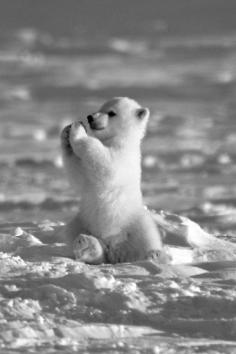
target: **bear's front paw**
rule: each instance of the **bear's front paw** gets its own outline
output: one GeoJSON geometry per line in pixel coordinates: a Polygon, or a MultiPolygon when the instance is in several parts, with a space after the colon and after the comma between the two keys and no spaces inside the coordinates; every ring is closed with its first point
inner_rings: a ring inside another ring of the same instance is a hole
{"type": "Polygon", "coordinates": [[[85,126],[80,122],[74,122],[71,127],[70,138],[70,140],[71,144],[72,144],[76,142],[82,138],[86,137],[87,135],[85,128],[85,126]]]}
{"type": "Polygon", "coordinates": [[[70,137],[71,125],[68,125],[62,130],[61,135],[61,144],[62,148],[66,153],[71,154],[73,152],[72,149],[70,142],[70,137]]]}

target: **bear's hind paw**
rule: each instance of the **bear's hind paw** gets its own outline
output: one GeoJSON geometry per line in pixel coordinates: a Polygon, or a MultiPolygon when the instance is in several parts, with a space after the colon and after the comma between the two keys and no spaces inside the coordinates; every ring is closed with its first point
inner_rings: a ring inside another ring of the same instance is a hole
{"type": "Polygon", "coordinates": [[[90,235],[80,234],[75,239],[73,243],[73,250],[76,260],[84,262],[90,264],[100,264],[104,263],[105,259],[104,249],[100,241],[96,238],[90,235]]]}

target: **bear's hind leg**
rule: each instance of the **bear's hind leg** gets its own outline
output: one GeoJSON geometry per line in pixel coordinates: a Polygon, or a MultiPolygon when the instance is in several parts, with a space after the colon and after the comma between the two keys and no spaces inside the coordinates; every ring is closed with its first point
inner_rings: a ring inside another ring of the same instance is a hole
{"type": "Polygon", "coordinates": [[[160,233],[150,214],[149,210],[144,210],[135,221],[130,225],[127,240],[127,248],[130,252],[129,253],[130,260],[154,260],[160,263],[168,263],[169,260],[167,256],[163,247],[161,238],[160,233]]]}

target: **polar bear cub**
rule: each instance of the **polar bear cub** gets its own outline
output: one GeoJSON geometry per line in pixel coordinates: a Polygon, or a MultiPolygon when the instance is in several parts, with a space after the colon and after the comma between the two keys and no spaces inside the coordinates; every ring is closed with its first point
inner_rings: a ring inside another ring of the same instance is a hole
{"type": "MultiPolygon", "coordinates": [[[[162,252],[162,244],[160,235],[155,223],[149,211],[144,207],[141,189],[141,142],[144,137],[149,116],[149,110],[140,106],[136,101],[126,97],[115,97],[107,102],[95,113],[88,115],[86,120],[75,122],[71,125],[64,127],[61,136],[64,165],[71,184],[80,195],[80,211],[66,227],[66,238],[71,246],[71,251],[80,244],[80,235],[86,235],[101,245],[97,259],[94,251],[93,257],[83,258],[89,263],[132,261],[145,259],[154,254],[159,256],[162,252]]],[[[89,252],[87,245],[84,250],[89,252]]]]}

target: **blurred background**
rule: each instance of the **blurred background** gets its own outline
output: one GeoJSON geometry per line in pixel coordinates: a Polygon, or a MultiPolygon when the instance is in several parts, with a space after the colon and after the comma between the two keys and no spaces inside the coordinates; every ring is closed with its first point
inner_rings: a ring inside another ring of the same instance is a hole
{"type": "Polygon", "coordinates": [[[54,0],[42,1],[22,0],[0,0],[0,198],[1,222],[39,221],[45,218],[64,221],[77,209],[78,198],[69,188],[62,167],[59,143],[59,133],[65,124],[93,111],[103,102],[113,96],[130,96],[151,109],[151,118],[146,139],[143,145],[143,190],[146,204],[153,208],[170,210],[187,215],[205,224],[210,228],[228,231],[235,229],[236,199],[235,177],[236,173],[236,100],[236,0],[151,0],[145,1],[125,0],[54,0]]]}

